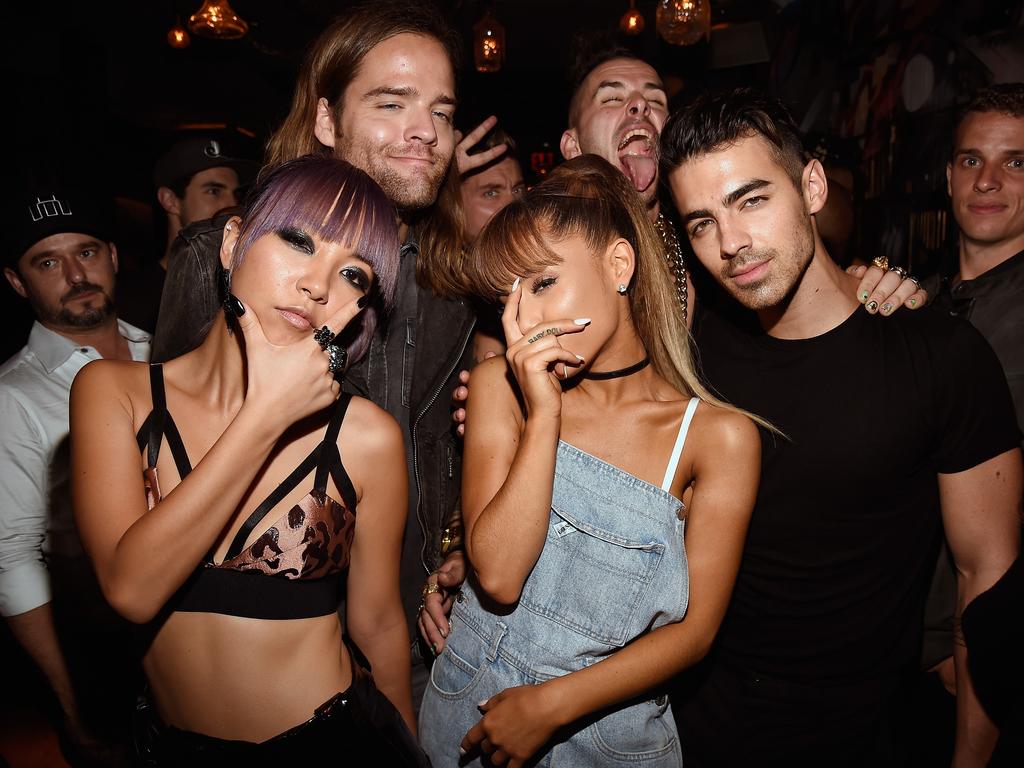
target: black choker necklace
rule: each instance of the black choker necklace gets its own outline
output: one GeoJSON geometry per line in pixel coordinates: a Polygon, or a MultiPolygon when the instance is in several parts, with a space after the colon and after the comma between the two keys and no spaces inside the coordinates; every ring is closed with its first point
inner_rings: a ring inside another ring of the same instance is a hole
{"type": "Polygon", "coordinates": [[[639,362],[628,367],[616,370],[604,372],[585,372],[581,374],[582,378],[594,380],[607,380],[627,376],[637,372],[647,367],[650,363],[650,357],[646,357],[639,362]]]}

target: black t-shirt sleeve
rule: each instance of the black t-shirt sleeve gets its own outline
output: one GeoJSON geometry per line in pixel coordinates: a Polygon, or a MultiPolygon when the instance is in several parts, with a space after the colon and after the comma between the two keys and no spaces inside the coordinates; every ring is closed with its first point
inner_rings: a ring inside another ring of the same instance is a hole
{"type": "Polygon", "coordinates": [[[945,345],[938,358],[939,369],[934,373],[942,381],[937,393],[940,400],[937,409],[940,418],[937,427],[938,449],[936,453],[936,468],[939,473],[949,474],[967,470],[1019,445],[1021,438],[1011,397],[1003,370],[995,354],[983,336],[967,322],[958,320],[951,322],[945,345]]]}

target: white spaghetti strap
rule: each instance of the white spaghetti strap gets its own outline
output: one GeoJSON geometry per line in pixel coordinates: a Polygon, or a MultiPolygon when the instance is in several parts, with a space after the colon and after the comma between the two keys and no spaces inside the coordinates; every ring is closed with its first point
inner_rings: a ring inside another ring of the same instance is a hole
{"type": "Polygon", "coordinates": [[[674,479],[690,424],[699,402],[699,397],[692,397],[689,402],[682,420],[679,431],[666,471],[662,485],[662,490],[668,492],[674,479]]]}

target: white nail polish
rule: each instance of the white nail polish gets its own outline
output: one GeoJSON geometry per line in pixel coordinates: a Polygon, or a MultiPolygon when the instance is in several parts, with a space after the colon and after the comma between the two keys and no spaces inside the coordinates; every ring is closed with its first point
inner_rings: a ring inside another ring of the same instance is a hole
{"type": "Polygon", "coordinates": [[[573,321],[575,325],[580,326],[585,326],[591,322],[591,318],[578,318],[573,321]]]}
{"type": "Polygon", "coordinates": [[[582,363],[585,362],[585,358],[579,355],[574,353],[575,357],[582,363]]]}
{"type": "Polygon", "coordinates": [[[514,293],[518,288],[520,284],[521,280],[519,277],[516,277],[512,285],[512,287],[510,293],[514,293]]]}

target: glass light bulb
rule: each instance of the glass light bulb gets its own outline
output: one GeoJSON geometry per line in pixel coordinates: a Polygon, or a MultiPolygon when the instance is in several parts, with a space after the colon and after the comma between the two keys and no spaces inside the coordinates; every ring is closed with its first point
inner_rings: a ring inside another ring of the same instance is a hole
{"type": "Polygon", "coordinates": [[[190,37],[186,29],[178,22],[168,32],[166,37],[168,45],[175,49],[182,49],[190,46],[190,37]]]}
{"type": "Polygon", "coordinates": [[[657,10],[656,19],[658,33],[666,42],[676,45],[691,45],[708,36],[711,25],[710,0],[660,0],[657,10]]]}
{"type": "Polygon", "coordinates": [[[474,61],[476,70],[480,72],[496,72],[500,70],[506,54],[505,33],[503,25],[494,18],[493,14],[489,11],[474,27],[474,61]]]}
{"type": "Polygon", "coordinates": [[[631,0],[630,7],[621,18],[619,24],[621,31],[630,35],[636,35],[641,33],[645,26],[645,20],[642,13],[635,8],[635,0],[631,0]]]}

